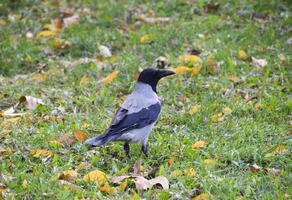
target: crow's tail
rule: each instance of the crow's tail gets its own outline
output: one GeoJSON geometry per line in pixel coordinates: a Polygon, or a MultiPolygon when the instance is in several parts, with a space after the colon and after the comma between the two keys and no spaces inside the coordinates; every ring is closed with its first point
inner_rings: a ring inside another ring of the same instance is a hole
{"type": "Polygon", "coordinates": [[[94,147],[101,146],[107,143],[116,139],[116,137],[114,136],[109,136],[108,137],[107,132],[104,133],[99,135],[93,138],[86,140],[85,143],[89,145],[94,147]]]}

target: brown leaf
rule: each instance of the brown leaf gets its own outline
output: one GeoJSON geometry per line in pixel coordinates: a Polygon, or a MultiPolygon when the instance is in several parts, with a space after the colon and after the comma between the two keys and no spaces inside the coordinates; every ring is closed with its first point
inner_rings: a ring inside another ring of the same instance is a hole
{"type": "Polygon", "coordinates": [[[80,20],[80,18],[78,14],[75,14],[75,15],[68,17],[67,17],[63,19],[64,25],[64,27],[68,27],[68,26],[79,22],[80,20]]]}
{"type": "Polygon", "coordinates": [[[146,178],[139,176],[137,176],[134,182],[135,182],[135,185],[138,190],[146,190],[153,187],[154,185],[159,184],[164,188],[162,189],[168,190],[169,188],[169,183],[168,179],[162,176],[157,177],[153,179],[147,180],[146,178]]]}
{"type": "Polygon", "coordinates": [[[66,170],[62,172],[58,175],[58,179],[60,180],[73,181],[76,179],[78,175],[76,171],[74,170],[66,170]]]}
{"type": "Polygon", "coordinates": [[[87,137],[86,136],[82,131],[78,130],[76,130],[75,132],[74,130],[74,135],[76,139],[80,142],[84,142],[82,141],[86,140],[87,137]]]}
{"type": "Polygon", "coordinates": [[[141,174],[141,161],[139,160],[137,160],[134,165],[133,170],[134,168],[134,174],[138,174],[137,175],[141,174]]]}
{"type": "Polygon", "coordinates": [[[252,164],[254,165],[250,165],[250,170],[253,172],[258,172],[262,170],[262,167],[257,165],[258,164],[252,164]]]}
{"type": "Polygon", "coordinates": [[[237,77],[233,75],[231,75],[228,77],[228,81],[229,80],[235,84],[237,84],[239,81],[237,77]]]}
{"type": "Polygon", "coordinates": [[[70,135],[66,134],[56,139],[57,142],[62,143],[68,143],[66,144],[71,145],[73,142],[73,140],[70,135]]]}

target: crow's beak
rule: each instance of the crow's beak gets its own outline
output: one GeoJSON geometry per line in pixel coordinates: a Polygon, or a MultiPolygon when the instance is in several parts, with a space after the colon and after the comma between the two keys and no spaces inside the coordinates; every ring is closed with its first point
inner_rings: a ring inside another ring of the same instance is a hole
{"type": "Polygon", "coordinates": [[[175,72],[171,70],[159,70],[159,77],[161,78],[175,74],[175,72]]]}

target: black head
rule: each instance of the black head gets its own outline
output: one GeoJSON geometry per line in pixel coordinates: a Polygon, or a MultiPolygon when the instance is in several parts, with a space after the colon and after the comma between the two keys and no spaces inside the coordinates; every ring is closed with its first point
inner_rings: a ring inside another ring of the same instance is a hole
{"type": "Polygon", "coordinates": [[[157,92],[156,89],[157,84],[160,79],[167,76],[175,74],[175,72],[170,70],[161,69],[151,68],[145,68],[140,74],[138,80],[138,82],[140,82],[148,84],[152,87],[153,91],[157,92]]]}

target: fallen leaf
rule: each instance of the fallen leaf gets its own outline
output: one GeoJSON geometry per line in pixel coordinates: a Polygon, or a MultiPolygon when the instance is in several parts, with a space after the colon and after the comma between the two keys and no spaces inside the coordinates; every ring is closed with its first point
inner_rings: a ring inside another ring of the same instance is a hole
{"type": "Polygon", "coordinates": [[[237,84],[239,81],[237,77],[233,75],[231,75],[228,77],[228,81],[229,80],[235,84],[237,84]]]}
{"type": "Polygon", "coordinates": [[[59,180],[74,181],[77,177],[78,175],[76,171],[74,170],[66,170],[64,171],[60,173],[59,172],[58,178],[59,180]]]}
{"type": "Polygon", "coordinates": [[[267,63],[266,59],[257,59],[253,57],[252,58],[252,63],[251,64],[256,67],[261,67],[261,68],[265,67],[268,63],[267,63]]]}
{"type": "Polygon", "coordinates": [[[203,161],[204,165],[208,166],[212,166],[216,165],[216,161],[211,159],[206,159],[203,161]]]}
{"type": "Polygon", "coordinates": [[[282,61],[285,61],[286,59],[285,55],[283,53],[279,53],[281,54],[278,54],[278,58],[282,61]]]}
{"type": "Polygon", "coordinates": [[[207,61],[207,66],[208,72],[212,74],[216,74],[218,71],[218,66],[216,61],[214,57],[209,57],[207,61]]]}
{"type": "Polygon", "coordinates": [[[0,197],[3,197],[4,198],[6,191],[5,187],[0,186],[0,197]]]}
{"type": "Polygon", "coordinates": [[[141,170],[142,166],[141,165],[141,161],[139,160],[137,160],[134,165],[133,170],[134,168],[134,174],[140,175],[141,174],[141,170]]]}
{"type": "Polygon", "coordinates": [[[168,166],[170,166],[170,167],[174,164],[174,160],[173,159],[169,159],[167,162],[168,166]]]}
{"type": "Polygon", "coordinates": [[[258,172],[262,170],[262,167],[257,165],[258,164],[252,164],[254,165],[250,165],[250,170],[253,172],[258,172]]]}
{"type": "MultiPolygon", "coordinates": [[[[45,105],[45,104],[41,99],[30,96],[22,96],[19,98],[19,102],[18,103],[26,102],[26,108],[29,110],[33,110],[37,108],[37,105],[45,105]]],[[[18,106],[13,106],[16,107],[18,106]]],[[[18,105],[17,103],[16,105],[18,105]]]]}
{"type": "Polygon", "coordinates": [[[105,78],[99,81],[99,83],[110,83],[118,76],[119,72],[120,71],[114,71],[105,78]]]}
{"type": "Polygon", "coordinates": [[[74,135],[76,139],[80,142],[81,142],[85,141],[87,137],[86,136],[82,131],[78,130],[76,130],[75,132],[74,130],[74,135]]]}
{"type": "Polygon", "coordinates": [[[4,156],[8,156],[12,154],[12,150],[8,147],[9,148],[0,148],[0,157],[4,156]]]}
{"type": "Polygon", "coordinates": [[[238,58],[242,60],[246,60],[248,57],[247,53],[243,50],[239,50],[238,53],[238,58]]]}
{"type": "Polygon", "coordinates": [[[173,69],[173,71],[177,74],[187,74],[196,75],[200,72],[201,68],[200,66],[189,67],[185,66],[179,66],[173,69]]]}
{"type": "Polygon", "coordinates": [[[57,138],[58,139],[54,139],[58,142],[61,143],[68,143],[66,144],[70,145],[74,142],[73,141],[70,135],[66,134],[62,136],[57,138]]]}
{"type": "Polygon", "coordinates": [[[192,148],[195,149],[201,149],[206,147],[206,142],[202,140],[197,141],[196,143],[192,144],[192,148]]]}
{"type": "Polygon", "coordinates": [[[232,112],[232,110],[228,107],[224,107],[223,110],[224,115],[230,115],[232,112]]]}
{"type": "Polygon", "coordinates": [[[26,189],[27,187],[28,189],[28,182],[25,178],[25,180],[23,180],[22,185],[22,187],[26,189]]]}
{"type": "Polygon", "coordinates": [[[190,177],[194,177],[196,175],[196,171],[192,168],[187,168],[189,169],[184,169],[183,172],[185,176],[190,177]]]}
{"type": "Polygon", "coordinates": [[[281,171],[280,169],[272,168],[265,168],[265,171],[271,173],[273,173],[271,174],[278,176],[276,175],[280,175],[281,171]]]}
{"type": "Polygon", "coordinates": [[[79,15],[75,14],[75,15],[69,17],[63,18],[64,27],[68,27],[68,26],[79,22],[80,20],[80,19],[79,15]]]}
{"type": "Polygon", "coordinates": [[[56,37],[56,32],[47,30],[43,31],[40,32],[40,34],[39,32],[37,36],[40,37],[48,37],[53,38],[51,37],[56,37]]]}
{"type": "Polygon", "coordinates": [[[125,181],[123,181],[120,185],[121,190],[125,190],[126,189],[128,184],[127,180],[125,181]]]}
{"type": "Polygon", "coordinates": [[[154,41],[153,40],[153,35],[149,34],[145,34],[147,35],[143,35],[140,39],[141,44],[142,43],[146,43],[154,41]]]}
{"type": "Polygon", "coordinates": [[[41,73],[36,73],[32,75],[30,79],[32,80],[39,81],[45,81],[49,79],[49,76],[47,74],[41,73]]]}
{"type": "Polygon", "coordinates": [[[101,55],[104,57],[112,57],[112,54],[108,47],[103,45],[99,45],[98,48],[100,56],[101,55]]]}
{"type": "Polygon", "coordinates": [[[158,18],[151,17],[147,17],[144,15],[139,15],[141,16],[137,16],[137,19],[145,23],[151,23],[160,24],[164,24],[170,22],[170,18],[166,17],[156,17],[158,18]]]}
{"type": "Polygon", "coordinates": [[[100,184],[101,185],[103,185],[108,182],[108,179],[107,175],[103,172],[99,170],[95,170],[93,171],[92,171],[87,174],[83,177],[83,180],[86,182],[96,182],[100,184]]]}
{"type": "Polygon", "coordinates": [[[199,56],[187,54],[185,55],[179,56],[179,61],[183,63],[184,64],[188,65],[189,66],[193,66],[193,65],[198,63],[202,61],[201,60],[199,56]]]}
{"type": "Polygon", "coordinates": [[[202,193],[198,195],[193,199],[200,200],[208,200],[209,199],[209,195],[205,193],[202,193]]]}
{"type": "Polygon", "coordinates": [[[168,190],[169,188],[169,182],[166,177],[160,176],[153,179],[148,180],[145,178],[141,176],[137,176],[134,181],[135,185],[138,190],[146,190],[153,187],[154,185],[159,184],[164,188],[162,189],[168,190]]]}
{"type": "Polygon", "coordinates": [[[279,145],[274,149],[273,153],[276,154],[282,154],[288,151],[286,146],[281,144],[282,145],[279,145]]]}
{"type": "Polygon", "coordinates": [[[201,105],[196,105],[192,106],[189,112],[191,115],[192,115],[198,112],[201,107],[201,105]]]}
{"type": "Polygon", "coordinates": [[[88,75],[86,74],[81,78],[80,82],[80,86],[85,87],[88,85],[89,81],[88,75]]]}
{"type": "Polygon", "coordinates": [[[224,120],[225,116],[223,115],[221,114],[223,113],[217,113],[219,114],[215,114],[211,116],[211,121],[214,122],[222,122],[224,120]]]}
{"type": "Polygon", "coordinates": [[[104,186],[100,186],[99,189],[101,192],[105,192],[111,194],[117,193],[119,191],[117,189],[108,185],[102,185],[104,186]]]}
{"type": "Polygon", "coordinates": [[[31,151],[31,155],[34,157],[40,158],[42,157],[46,158],[47,157],[52,157],[53,155],[53,153],[51,151],[44,149],[37,148],[39,149],[35,149],[31,151]]]}

